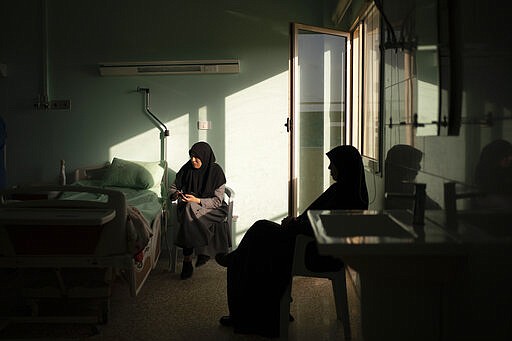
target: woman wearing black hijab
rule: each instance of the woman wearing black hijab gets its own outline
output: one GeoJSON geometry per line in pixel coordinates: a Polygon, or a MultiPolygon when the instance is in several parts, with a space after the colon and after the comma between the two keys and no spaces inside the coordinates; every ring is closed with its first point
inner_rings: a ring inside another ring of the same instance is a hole
{"type": "MultiPolygon", "coordinates": [[[[313,236],[313,231],[307,217],[307,211],[321,209],[329,210],[360,209],[368,209],[368,197],[361,156],[354,146],[338,146],[326,154],[330,161],[329,169],[335,182],[322,194],[297,218],[284,218],[281,225],[267,220],[259,220],[249,228],[237,249],[226,255],[217,255],[216,259],[219,264],[227,267],[227,287],[228,303],[230,315],[220,318],[220,324],[227,326],[233,326],[236,333],[249,334],[257,334],[267,337],[279,337],[279,328],[280,300],[291,278],[291,271],[296,235],[303,234],[313,236]]],[[[344,264],[338,259],[319,255],[314,242],[306,248],[306,266],[312,271],[338,271],[344,264]]]]}
{"type": "Polygon", "coordinates": [[[182,166],[176,175],[176,179],[170,189],[170,200],[178,200],[177,212],[179,227],[175,244],[183,249],[184,258],[181,275],[182,280],[188,278],[193,274],[192,257],[195,248],[197,256],[196,267],[203,265],[209,260],[211,255],[221,252],[226,252],[230,246],[230,242],[226,226],[222,223],[227,214],[227,207],[224,201],[224,195],[226,179],[223,170],[216,162],[215,156],[209,144],[205,142],[197,142],[189,150],[190,160],[182,166]]]}

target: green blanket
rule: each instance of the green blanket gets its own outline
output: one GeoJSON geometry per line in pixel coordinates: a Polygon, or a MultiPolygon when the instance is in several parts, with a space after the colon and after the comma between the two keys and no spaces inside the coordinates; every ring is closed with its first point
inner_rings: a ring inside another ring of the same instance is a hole
{"type": "MultiPolygon", "coordinates": [[[[74,183],[73,185],[79,186],[96,187],[120,191],[123,193],[127,201],[127,205],[137,208],[143,215],[150,224],[160,213],[162,208],[162,199],[157,196],[156,193],[150,190],[142,189],[137,189],[121,187],[110,187],[102,186],[102,180],[82,180],[74,183]]],[[[60,200],[82,200],[91,201],[106,202],[108,198],[106,194],[78,192],[66,192],[61,195],[60,200]]]]}

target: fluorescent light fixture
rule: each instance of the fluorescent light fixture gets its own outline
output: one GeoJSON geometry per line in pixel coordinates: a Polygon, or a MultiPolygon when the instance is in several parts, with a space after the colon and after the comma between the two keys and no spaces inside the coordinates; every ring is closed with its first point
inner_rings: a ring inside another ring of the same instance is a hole
{"type": "Polygon", "coordinates": [[[118,76],[141,75],[157,75],[202,74],[220,74],[239,73],[240,69],[240,61],[236,59],[227,59],[223,60],[201,60],[179,61],[159,61],[137,62],[113,62],[99,63],[99,71],[101,76],[118,76]]]}

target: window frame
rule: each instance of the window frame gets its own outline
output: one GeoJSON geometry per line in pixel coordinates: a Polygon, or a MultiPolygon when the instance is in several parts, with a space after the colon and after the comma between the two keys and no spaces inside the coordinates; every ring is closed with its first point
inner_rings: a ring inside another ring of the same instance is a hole
{"type": "Polygon", "coordinates": [[[363,158],[364,165],[367,170],[377,173],[382,173],[382,158],[384,133],[383,128],[383,112],[384,105],[383,84],[384,74],[383,61],[384,55],[381,48],[383,40],[383,24],[380,12],[374,4],[367,8],[357,21],[353,25],[350,30],[350,104],[350,118],[347,117],[347,125],[351,128],[346,133],[347,139],[347,143],[354,145],[360,152],[363,158]],[[369,16],[375,16],[379,21],[376,27],[378,30],[378,48],[370,51],[378,51],[378,70],[374,71],[371,76],[378,76],[377,86],[373,87],[367,87],[368,77],[368,68],[366,62],[368,55],[368,48],[367,43],[368,34],[366,31],[367,23],[369,16]],[[365,139],[368,134],[366,120],[366,108],[368,101],[368,92],[376,93],[377,111],[374,116],[375,129],[378,135],[376,143],[374,143],[372,154],[368,154],[365,144],[365,139]]]}

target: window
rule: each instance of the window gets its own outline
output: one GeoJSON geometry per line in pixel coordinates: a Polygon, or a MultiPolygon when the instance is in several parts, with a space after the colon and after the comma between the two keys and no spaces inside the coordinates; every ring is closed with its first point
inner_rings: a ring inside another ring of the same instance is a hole
{"type": "Polygon", "coordinates": [[[351,143],[359,149],[364,157],[373,164],[377,164],[380,156],[381,130],[381,119],[380,82],[381,64],[380,41],[381,37],[380,20],[380,14],[376,7],[372,6],[367,13],[355,27],[351,33],[352,61],[351,59],[352,71],[352,78],[351,82],[352,86],[351,99],[352,114],[351,125],[351,143]]]}

